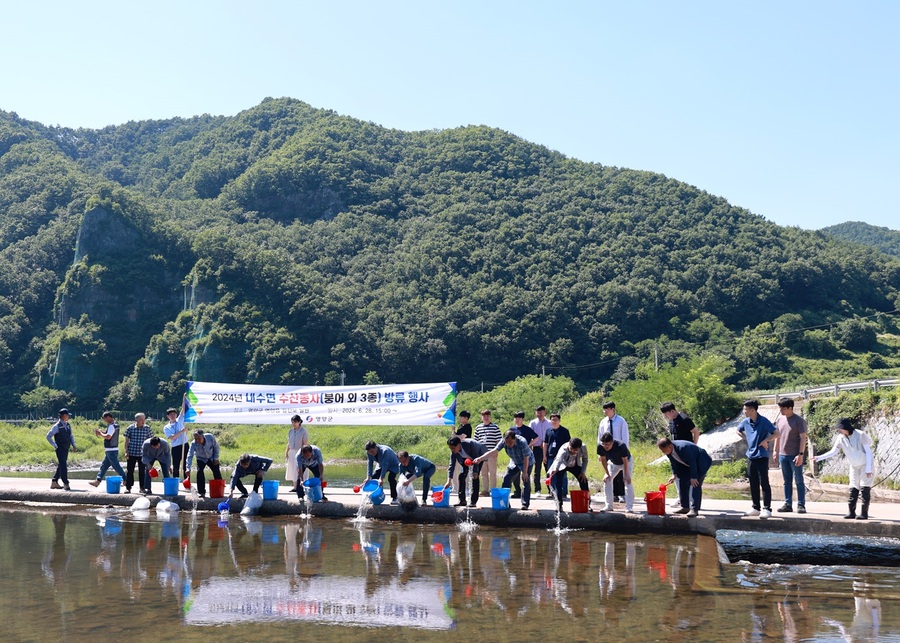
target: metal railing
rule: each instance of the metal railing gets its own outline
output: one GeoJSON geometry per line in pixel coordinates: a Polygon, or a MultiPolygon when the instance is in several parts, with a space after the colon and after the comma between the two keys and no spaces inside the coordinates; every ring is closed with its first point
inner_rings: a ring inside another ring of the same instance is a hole
{"type": "Polygon", "coordinates": [[[897,387],[900,380],[894,379],[873,380],[847,383],[842,383],[800,390],[801,391],[757,395],[755,398],[761,401],[766,401],[770,400],[776,403],[781,399],[789,397],[793,399],[801,398],[807,400],[814,396],[825,395],[839,395],[841,392],[863,390],[869,389],[876,391],[883,387],[897,387]]]}

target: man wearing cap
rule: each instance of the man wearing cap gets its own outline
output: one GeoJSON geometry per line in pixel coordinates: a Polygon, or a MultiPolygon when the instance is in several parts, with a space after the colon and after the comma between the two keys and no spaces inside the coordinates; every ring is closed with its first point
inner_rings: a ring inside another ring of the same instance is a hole
{"type": "Polygon", "coordinates": [[[230,499],[233,495],[236,487],[241,493],[241,498],[246,498],[248,494],[246,489],[242,483],[240,478],[250,475],[254,475],[254,484],[253,491],[257,493],[266,473],[273,462],[271,459],[262,457],[254,454],[243,453],[234,469],[229,497],[230,499]]]}
{"type": "Polygon", "coordinates": [[[144,465],[146,476],[144,480],[144,489],[146,494],[151,494],[151,479],[150,470],[157,461],[162,471],[163,478],[169,477],[170,468],[172,463],[170,444],[157,436],[154,436],[144,442],[142,446],[142,461],[144,465]]]}
{"type": "Polygon", "coordinates": [[[215,480],[222,480],[222,475],[220,471],[219,460],[220,448],[215,437],[212,433],[205,433],[200,429],[196,429],[193,435],[194,439],[190,446],[187,459],[186,477],[189,477],[195,454],[197,458],[198,468],[196,478],[199,496],[203,498],[206,493],[206,479],[204,473],[205,468],[209,466],[215,480]]]}
{"type": "Polygon", "coordinates": [[[69,485],[67,463],[69,450],[75,452],[77,450],[71,426],[68,421],[70,416],[68,408],[61,408],[58,413],[59,419],[51,428],[46,435],[46,439],[55,450],[58,461],[58,465],[52,478],[50,489],[60,489],[71,490],[69,485]],[[59,484],[60,479],[63,484],[59,484]]]}
{"type": "Polygon", "coordinates": [[[134,482],[134,471],[136,464],[138,468],[138,480],[139,488],[142,492],[146,473],[143,462],[143,443],[153,435],[150,425],[146,424],[146,415],[142,413],[136,413],[134,422],[128,426],[124,434],[125,440],[126,465],[127,471],[125,483],[127,492],[131,493],[134,482]]]}
{"type": "Polygon", "coordinates": [[[107,425],[105,429],[95,429],[95,435],[103,438],[105,456],[95,480],[89,482],[90,485],[95,487],[99,486],[107,470],[111,467],[124,479],[126,475],[119,461],[118,454],[119,426],[111,412],[108,411],[103,413],[102,418],[107,425]]]}

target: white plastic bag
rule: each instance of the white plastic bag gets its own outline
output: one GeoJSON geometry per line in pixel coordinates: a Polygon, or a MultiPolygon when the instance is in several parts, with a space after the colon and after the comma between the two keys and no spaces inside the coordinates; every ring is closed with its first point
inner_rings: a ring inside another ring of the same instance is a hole
{"type": "Polygon", "coordinates": [[[262,497],[255,491],[250,493],[243,506],[241,513],[242,516],[252,516],[257,514],[259,509],[263,503],[262,497]]]}
{"type": "Polygon", "coordinates": [[[418,506],[418,502],[415,489],[412,483],[408,485],[403,484],[407,480],[406,476],[401,475],[398,481],[398,496],[400,504],[405,508],[410,509],[418,506]]]}

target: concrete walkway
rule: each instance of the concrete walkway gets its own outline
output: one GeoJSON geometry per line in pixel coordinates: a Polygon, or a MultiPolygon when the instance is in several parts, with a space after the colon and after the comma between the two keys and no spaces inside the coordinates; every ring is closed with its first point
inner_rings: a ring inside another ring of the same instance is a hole
{"type": "MultiPolygon", "coordinates": [[[[519,510],[520,500],[510,500],[512,510],[494,511],[491,498],[480,498],[477,509],[421,507],[410,511],[386,503],[378,506],[366,505],[365,510],[367,518],[423,523],[455,523],[468,519],[479,524],[525,528],[552,528],[556,526],[623,533],[686,533],[714,535],[718,529],[900,538],[900,503],[890,497],[898,492],[883,492],[870,506],[870,520],[845,520],[846,502],[807,502],[808,514],[776,513],[769,519],[743,516],[750,507],[748,500],[720,500],[704,499],[700,516],[692,519],[682,515],[648,515],[643,499],[635,499],[634,514],[624,514],[624,506],[618,504],[614,512],[573,513],[565,511],[558,517],[553,500],[534,497],[529,511],[519,510]]],[[[95,489],[82,479],[71,482],[72,491],[51,490],[49,478],[0,478],[0,501],[20,503],[49,503],[57,505],[104,506],[128,507],[138,498],[138,494],[107,494],[105,482],[95,489]]],[[[259,515],[310,515],[349,519],[358,515],[364,495],[347,488],[326,488],[328,501],[310,505],[300,503],[295,494],[288,493],[288,487],[281,485],[277,499],[264,502],[259,515]]],[[[184,511],[194,508],[192,497],[181,487],[178,496],[165,499],[175,501],[184,511]]],[[[208,498],[197,503],[197,510],[215,511],[221,500],[208,498]]],[[[232,511],[240,511],[244,502],[236,499],[230,502],[232,511]]],[[[675,499],[670,488],[666,511],[673,511],[668,505],[675,499]]],[[[153,488],[162,493],[162,481],[156,481],[153,488]]],[[[162,496],[151,496],[154,506],[162,496]]],[[[781,503],[773,501],[773,510],[781,503]]]]}

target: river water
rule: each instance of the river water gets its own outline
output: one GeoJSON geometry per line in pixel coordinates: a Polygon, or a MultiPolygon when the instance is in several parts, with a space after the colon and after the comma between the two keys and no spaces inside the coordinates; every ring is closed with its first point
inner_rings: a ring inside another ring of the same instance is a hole
{"type": "Polygon", "coordinates": [[[715,539],[705,537],[621,536],[588,531],[509,530],[470,525],[439,526],[309,518],[247,518],[188,512],[170,517],[151,511],[0,508],[0,608],[3,638],[10,641],[203,640],[347,640],[348,635],[368,641],[424,640],[567,641],[900,641],[900,579],[895,568],[803,565],[721,564],[715,539]]]}

